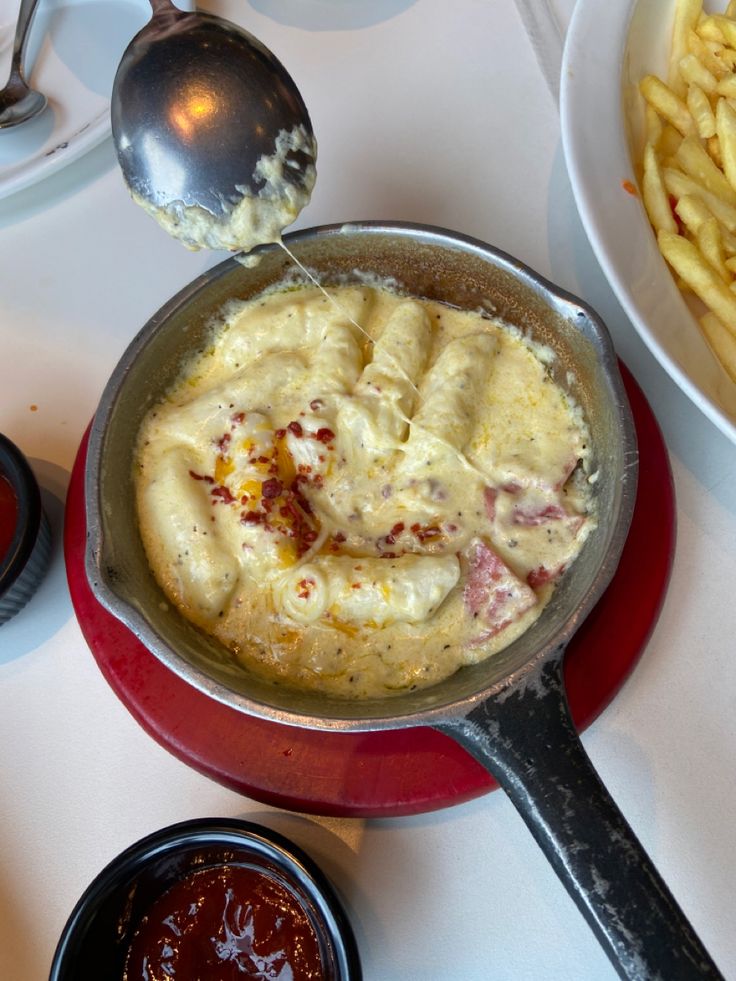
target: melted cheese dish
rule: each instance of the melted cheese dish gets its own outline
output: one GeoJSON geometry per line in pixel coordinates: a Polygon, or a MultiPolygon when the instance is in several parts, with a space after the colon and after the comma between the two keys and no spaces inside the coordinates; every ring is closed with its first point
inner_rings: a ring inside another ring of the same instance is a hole
{"type": "Polygon", "coordinates": [[[562,573],[575,558],[595,522],[589,436],[582,414],[550,376],[551,352],[532,345],[515,329],[481,315],[404,297],[377,287],[336,288],[329,298],[312,286],[271,293],[229,308],[208,349],[187,366],[178,385],[146,417],[140,435],[135,474],[140,528],[150,564],[165,593],[187,618],[217,638],[251,669],[280,682],[346,697],[369,697],[430,685],[508,645],[537,619],[562,573]]]}

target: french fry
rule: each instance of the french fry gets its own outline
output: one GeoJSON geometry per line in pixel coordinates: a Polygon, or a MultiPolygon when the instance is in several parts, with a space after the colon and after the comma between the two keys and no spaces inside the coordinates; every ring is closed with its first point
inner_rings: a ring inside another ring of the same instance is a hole
{"type": "Polygon", "coordinates": [[[659,115],[664,117],[684,136],[689,135],[695,131],[695,125],[684,101],[676,95],[674,91],[654,75],[647,75],[641,81],[639,85],[641,93],[650,105],[657,111],[659,115]]]}
{"type": "Polygon", "coordinates": [[[729,17],[721,15],[712,15],[712,19],[721,33],[728,46],[736,48],[736,22],[729,17]]]}
{"type": "MultiPolygon", "coordinates": [[[[645,113],[646,135],[647,143],[652,144],[655,148],[658,147],[663,133],[663,127],[661,119],[658,114],[651,106],[647,104],[645,113]]],[[[714,126],[715,124],[715,116],[714,118],[714,126]]]]}
{"type": "Polygon", "coordinates": [[[700,38],[706,41],[714,41],[720,44],[725,44],[726,40],[717,23],[713,16],[703,16],[699,21],[695,29],[700,38]]]}
{"type": "Polygon", "coordinates": [[[658,151],[661,158],[671,157],[675,155],[683,138],[681,133],[673,127],[669,122],[662,126],[662,132],[659,140],[657,144],[658,151]]]}
{"type": "Polygon", "coordinates": [[[716,94],[729,98],[736,98],[736,75],[732,72],[718,80],[716,87],[716,94]]]}
{"type": "Polygon", "coordinates": [[[704,336],[716,357],[728,374],[732,381],[736,382],[736,339],[721,323],[716,315],[709,311],[699,318],[699,323],[704,336]]]}
{"type": "Polygon", "coordinates": [[[701,254],[726,284],[729,285],[732,279],[731,273],[726,265],[719,225],[716,219],[712,217],[701,223],[698,228],[696,236],[697,245],[701,254]]]}
{"type": "Polygon", "coordinates": [[[716,130],[718,137],[724,173],[731,187],[736,188],[736,112],[726,100],[719,100],[716,109],[716,130]]]}
{"type": "Polygon", "coordinates": [[[702,200],[711,212],[731,233],[736,234],[736,208],[708,191],[700,183],[681,171],[670,167],[663,167],[662,172],[662,178],[668,193],[678,200],[685,195],[692,195],[702,200]]]}
{"type": "Polygon", "coordinates": [[[677,202],[675,206],[675,211],[689,233],[695,238],[699,226],[713,216],[703,201],[695,196],[689,195],[683,195],[677,202]]]}
{"type": "Polygon", "coordinates": [[[710,156],[719,168],[723,169],[719,137],[716,135],[710,137],[706,142],[706,147],[710,156]]]}
{"type": "Polygon", "coordinates": [[[715,93],[719,79],[705,67],[701,61],[692,53],[688,53],[680,61],[678,66],[681,79],[688,85],[695,83],[704,91],[710,93],[715,93]]]}
{"type": "Polygon", "coordinates": [[[651,223],[657,232],[662,231],[677,233],[677,224],[673,216],[668,194],[663,182],[660,166],[654,147],[648,143],[644,155],[644,166],[642,182],[642,194],[643,202],[651,223]]]}
{"type": "MultiPolygon", "coordinates": [[[[690,30],[687,41],[688,49],[715,78],[719,78],[728,73],[728,69],[721,59],[694,30],[690,30]]],[[[720,44],[717,49],[721,50],[720,44]]]]}
{"type": "Polygon", "coordinates": [[[677,274],[736,338],[736,296],[723,281],[694,245],[682,236],[661,231],[658,235],[658,242],[661,253],[677,274]]]}
{"type": "Polygon", "coordinates": [[[702,0],[679,0],[676,6],[673,29],[669,73],[669,84],[677,95],[684,95],[685,85],[680,76],[678,68],[680,60],[688,53],[688,38],[691,31],[695,29],[702,12],[702,0]]]}
{"type": "MultiPolygon", "coordinates": [[[[701,87],[696,82],[691,82],[687,87],[686,105],[694,121],[699,136],[705,140],[712,138],[716,133],[716,121],[710,101],[701,87]]],[[[647,111],[654,112],[649,105],[647,111]]],[[[660,136],[661,134],[661,123],[660,125],[660,136]]]]}
{"type": "Polygon", "coordinates": [[[726,66],[729,71],[733,71],[736,66],[736,49],[729,47],[724,47],[718,52],[718,56],[722,63],[726,66]]]}
{"type": "MultiPolygon", "coordinates": [[[[702,200],[690,195],[684,195],[676,202],[675,211],[678,217],[691,237],[696,238],[701,224],[715,217],[702,200]]],[[[736,236],[733,235],[719,223],[719,229],[722,243],[725,253],[730,256],[736,256],[736,236]]],[[[729,265],[730,259],[727,259],[725,264],[730,271],[735,272],[736,268],[729,265]]]]}
{"type": "Polygon", "coordinates": [[[704,186],[706,190],[732,205],[736,206],[736,192],[722,172],[713,161],[697,138],[686,138],[681,143],[675,156],[677,162],[683,171],[688,174],[704,186]]]}

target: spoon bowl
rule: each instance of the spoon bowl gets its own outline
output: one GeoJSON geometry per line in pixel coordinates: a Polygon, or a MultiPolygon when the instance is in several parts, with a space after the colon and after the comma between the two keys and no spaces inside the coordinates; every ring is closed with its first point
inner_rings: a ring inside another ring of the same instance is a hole
{"type": "Polygon", "coordinates": [[[153,17],[132,40],[121,60],[113,86],[111,109],[113,139],[125,181],[136,200],[153,209],[203,209],[217,220],[225,219],[244,196],[257,197],[266,180],[258,168],[261,161],[274,155],[279,136],[299,132],[302,138],[291,142],[283,154],[281,173],[288,186],[309,193],[313,182],[316,147],[308,111],[293,81],[276,57],[258,40],[235,24],[211,14],[181,11],[168,0],[151,0],[153,17]]]}
{"type": "Polygon", "coordinates": [[[4,88],[0,92],[0,129],[16,126],[38,115],[47,106],[47,98],[41,93],[29,87],[24,78],[22,66],[28,36],[38,0],[22,0],[17,20],[9,78],[4,88]]]}

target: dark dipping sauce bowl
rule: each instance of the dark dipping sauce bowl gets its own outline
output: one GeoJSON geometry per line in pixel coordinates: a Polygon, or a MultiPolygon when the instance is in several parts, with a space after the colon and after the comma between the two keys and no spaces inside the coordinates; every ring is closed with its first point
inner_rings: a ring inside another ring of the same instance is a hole
{"type": "Polygon", "coordinates": [[[4,624],[23,608],[36,590],[47,570],[51,553],[51,536],[48,521],[42,506],[40,490],[33,471],[19,448],[4,435],[0,433],[0,625],[4,624]]]}
{"type": "MultiPolygon", "coordinates": [[[[200,977],[195,965],[184,962],[185,951],[206,948],[222,966],[200,976],[216,978],[242,977],[273,978],[293,977],[294,981],[360,981],[362,976],[358,952],[351,926],[333,887],[314,861],[286,838],[257,824],[238,820],[212,818],[182,822],[156,832],[127,848],[93,880],[74,908],[60,937],[51,967],[50,981],[85,981],[104,977],[105,981],[137,981],[150,975],[141,971],[141,952],[153,952],[154,960],[178,960],[173,978],[200,977]],[[201,909],[196,923],[177,914],[196,893],[201,909]],[[253,884],[253,893],[237,888],[245,883],[253,884]],[[175,937],[184,923],[189,935],[175,937]],[[213,923],[222,928],[212,937],[213,923]],[[226,879],[234,887],[228,897],[226,879]]],[[[151,961],[149,970],[160,966],[151,961]]]]}

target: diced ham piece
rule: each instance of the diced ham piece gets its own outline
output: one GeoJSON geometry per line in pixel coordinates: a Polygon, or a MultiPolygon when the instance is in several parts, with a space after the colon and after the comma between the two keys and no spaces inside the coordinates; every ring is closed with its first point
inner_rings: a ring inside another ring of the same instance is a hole
{"type": "Polygon", "coordinates": [[[484,642],[518,619],[537,602],[537,597],[530,585],[518,579],[492,548],[484,542],[480,541],[472,544],[468,554],[469,570],[463,596],[466,609],[485,628],[480,636],[470,642],[474,645],[484,642]]]}
{"type": "Polygon", "coordinates": [[[565,565],[562,564],[553,569],[549,569],[543,566],[540,566],[530,571],[527,576],[527,582],[530,587],[534,588],[538,588],[547,583],[555,581],[561,576],[565,569],[565,565]]]}
{"type": "Polygon", "coordinates": [[[561,505],[554,503],[551,503],[533,507],[516,506],[513,511],[512,520],[514,524],[526,526],[536,526],[568,517],[567,513],[561,505]]]}
{"type": "Polygon", "coordinates": [[[528,527],[534,527],[558,521],[563,521],[569,534],[573,538],[577,535],[585,521],[585,516],[568,512],[562,505],[555,503],[548,503],[541,505],[529,506],[519,505],[514,508],[512,514],[512,523],[517,526],[528,527]]]}
{"type": "Polygon", "coordinates": [[[487,485],[484,489],[484,498],[485,508],[488,519],[492,524],[495,520],[496,514],[496,503],[498,495],[498,490],[495,488],[487,485]]]}
{"type": "Polygon", "coordinates": [[[553,486],[554,490],[560,490],[566,483],[572,474],[578,462],[578,458],[575,456],[571,456],[565,463],[562,473],[554,484],[553,486]]]}

